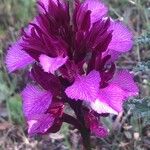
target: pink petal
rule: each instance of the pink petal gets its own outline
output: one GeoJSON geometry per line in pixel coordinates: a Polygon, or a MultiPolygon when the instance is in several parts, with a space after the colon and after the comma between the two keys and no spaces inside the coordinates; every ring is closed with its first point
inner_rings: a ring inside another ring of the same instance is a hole
{"type": "Polygon", "coordinates": [[[88,9],[91,10],[91,23],[93,23],[99,20],[104,16],[107,14],[108,10],[108,9],[104,3],[100,0],[91,0],[93,1],[89,0],[85,0],[84,5],[88,5],[88,9]]]}
{"type": "Polygon", "coordinates": [[[115,84],[119,86],[120,88],[126,92],[126,96],[128,97],[130,96],[134,96],[138,95],[139,90],[138,87],[134,81],[134,76],[131,74],[126,70],[119,70],[121,71],[117,71],[112,81],[111,80],[111,84],[115,84]]]}
{"type": "Polygon", "coordinates": [[[125,95],[124,91],[119,87],[115,85],[111,84],[105,88],[100,90],[99,99],[101,101],[106,103],[111,107],[118,112],[121,112],[122,110],[122,106],[125,95]]]}
{"type": "Polygon", "coordinates": [[[52,115],[48,114],[42,114],[38,115],[32,116],[32,118],[28,119],[27,122],[29,127],[28,128],[28,132],[31,136],[35,134],[43,134],[49,130],[52,126],[54,122],[54,119],[52,115]]]}
{"type": "Polygon", "coordinates": [[[133,44],[133,37],[132,32],[127,28],[128,27],[121,22],[119,21],[112,21],[109,30],[113,30],[112,35],[112,40],[109,45],[108,48],[109,49],[113,49],[111,50],[122,52],[126,52],[130,50],[132,48],[133,44]]]}
{"type": "Polygon", "coordinates": [[[108,113],[117,114],[123,110],[122,106],[124,98],[125,98],[125,92],[119,87],[115,85],[111,84],[105,88],[101,89],[100,90],[99,95],[95,102],[95,104],[93,103],[91,103],[91,106],[96,112],[101,114],[102,113],[108,113]]]}
{"type": "Polygon", "coordinates": [[[65,64],[68,58],[69,57],[62,58],[64,57],[59,56],[55,58],[48,57],[47,55],[42,55],[44,54],[40,55],[39,59],[40,61],[40,63],[44,71],[50,73],[55,74],[53,73],[63,65],[65,64]]]}
{"type": "Polygon", "coordinates": [[[80,99],[80,100],[91,101],[95,100],[97,96],[99,90],[100,76],[99,72],[98,72],[94,70],[92,71],[86,76],[79,76],[76,78],[74,84],[69,87],[65,90],[65,92],[69,98],[77,100],[80,99]]]}
{"type": "Polygon", "coordinates": [[[20,39],[19,41],[13,44],[8,50],[6,58],[6,65],[9,72],[12,72],[18,69],[21,69],[32,63],[33,63],[34,59],[30,56],[24,51],[23,51],[21,46],[19,45],[21,41],[20,39]]]}
{"type": "Polygon", "coordinates": [[[27,87],[23,90],[22,94],[23,102],[23,111],[26,117],[29,118],[29,117],[34,115],[37,114],[41,114],[46,112],[50,105],[52,100],[52,96],[51,93],[48,92],[44,90],[42,90],[38,87],[33,85],[27,85],[27,87]]]}

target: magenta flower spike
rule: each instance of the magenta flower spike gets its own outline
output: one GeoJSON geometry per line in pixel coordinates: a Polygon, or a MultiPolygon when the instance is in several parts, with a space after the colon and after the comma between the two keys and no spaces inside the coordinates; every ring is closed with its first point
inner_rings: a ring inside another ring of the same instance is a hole
{"type": "Polygon", "coordinates": [[[83,139],[83,143],[86,149],[90,149],[88,143],[90,133],[94,134],[99,137],[106,137],[108,134],[108,130],[98,120],[105,114],[112,114],[117,115],[118,113],[123,111],[123,103],[131,96],[136,96],[138,93],[138,88],[133,78],[133,75],[126,70],[120,70],[116,69],[115,61],[119,58],[120,55],[131,50],[133,43],[133,37],[132,33],[123,22],[114,20],[108,16],[108,7],[100,0],[85,0],[83,3],[78,0],[74,0],[73,11],[72,13],[67,0],[38,0],[37,3],[38,14],[21,33],[21,36],[16,43],[13,44],[9,47],[6,58],[6,65],[9,72],[24,68],[30,65],[30,69],[29,71],[34,81],[34,84],[29,83],[21,94],[23,102],[23,112],[27,122],[29,135],[42,134],[53,132],[57,132],[61,127],[62,123],[66,122],[71,124],[78,128],[81,133],[83,139]],[[67,102],[75,112],[77,118],[75,118],[64,112],[64,107],[67,102]]]}

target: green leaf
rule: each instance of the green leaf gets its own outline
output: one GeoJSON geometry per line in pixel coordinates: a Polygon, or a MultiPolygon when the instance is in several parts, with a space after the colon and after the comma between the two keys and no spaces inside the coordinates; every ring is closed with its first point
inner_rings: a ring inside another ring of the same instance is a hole
{"type": "Polygon", "coordinates": [[[146,60],[148,61],[139,62],[138,65],[132,70],[136,73],[140,72],[145,73],[149,73],[150,71],[150,60],[146,60]]]}
{"type": "Polygon", "coordinates": [[[150,123],[148,120],[150,120],[150,97],[146,97],[142,99],[133,99],[125,103],[125,108],[128,112],[130,110],[132,115],[130,119],[130,122],[134,129],[136,131],[141,133],[142,132],[142,128],[150,123]]]}
{"type": "Polygon", "coordinates": [[[150,117],[150,97],[145,97],[147,98],[139,99],[135,99],[129,100],[129,101],[125,103],[125,107],[127,110],[131,110],[132,114],[133,112],[134,117],[138,118],[149,117],[150,117]]]}

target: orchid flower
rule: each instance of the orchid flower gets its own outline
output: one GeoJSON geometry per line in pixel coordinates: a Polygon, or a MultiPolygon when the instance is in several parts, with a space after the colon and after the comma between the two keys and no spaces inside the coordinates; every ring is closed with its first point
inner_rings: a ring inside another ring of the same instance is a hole
{"type": "Polygon", "coordinates": [[[41,134],[56,132],[60,129],[63,122],[67,122],[78,128],[81,133],[85,147],[87,138],[92,133],[99,137],[106,137],[108,134],[108,129],[98,120],[105,114],[112,114],[116,115],[123,111],[123,104],[129,97],[138,95],[139,90],[133,78],[135,77],[127,71],[123,69],[116,69],[115,61],[123,54],[131,50],[133,43],[133,35],[129,28],[122,22],[117,20],[113,20],[108,14],[108,7],[100,0],[86,0],[82,2],[78,0],[74,0],[73,11],[69,6],[69,2],[64,0],[37,0],[37,8],[38,12],[36,17],[29,23],[27,27],[22,30],[20,37],[17,42],[11,45],[8,50],[6,58],[6,65],[9,72],[13,72],[19,69],[22,69],[30,65],[30,69],[28,69],[34,82],[28,84],[21,94],[23,102],[23,112],[28,124],[28,132],[30,135],[41,134]],[[65,113],[65,105],[68,103],[75,112],[76,118],[65,113]]]}

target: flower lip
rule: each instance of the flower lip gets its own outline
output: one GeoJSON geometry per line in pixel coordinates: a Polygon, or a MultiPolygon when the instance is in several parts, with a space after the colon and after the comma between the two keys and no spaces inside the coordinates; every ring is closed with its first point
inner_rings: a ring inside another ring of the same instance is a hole
{"type": "Polygon", "coordinates": [[[77,76],[74,83],[65,90],[65,92],[69,98],[76,100],[83,100],[88,102],[91,101],[95,100],[95,99],[97,96],[99,89],[100,80],[100,75],[98,71],[92,70],[94,71],[92,71],[86,76],[77,76]]]}
{"type": "Polygon", "coordinates": [[[28,125],[29,126],[28,131],[31,136],[35,134],[44,134],[48,132],[49,131],[53,131],[53,132],[57,130],[61,127],[62,122],[60,118],[61,118],[64,110],[64,104],[61,102],[53,102],[56,101],[54,97],[52,103],[52,95],[50,92],[43,90],[36,86],[32,85],[28,85],[24,90],[22,93],[23,103],[23,111],[27,121],[28,125]],[[57,125],[56,127],[54,126],[57,125]]]}
{"type": "Polygon", "coordinates": [[[24,114],[27,118],[31,116],[29,115],[32,115],[44,113],[46,112],[50,105],[52,100],[52,94],[49,92],[41,89],[37,86],[31,85],[32,84],[28,85],[27,86],[23,91],[21,94],[22,95],[23,103],[23,110],[24,114]]]}

